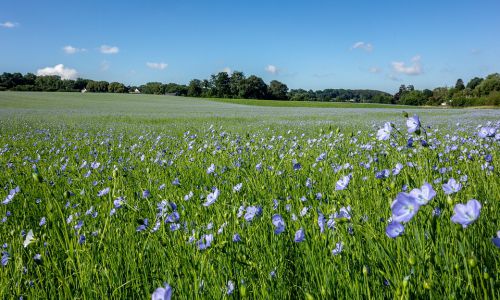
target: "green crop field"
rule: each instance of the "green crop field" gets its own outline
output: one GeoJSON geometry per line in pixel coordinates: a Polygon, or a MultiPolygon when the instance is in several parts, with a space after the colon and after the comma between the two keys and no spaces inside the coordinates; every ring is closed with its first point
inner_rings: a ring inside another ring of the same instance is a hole
{"type": "Polygon", "coordinates": [[[199,99],[169,96],[74,93],[0,92],[0,241],[1,249],[0,298],[13,299],[147,299],[160,286],[171,290],[173,299],[454,299],[500,299],[500,162],[500,109],[426,109],[384,105],[199,99]]]}

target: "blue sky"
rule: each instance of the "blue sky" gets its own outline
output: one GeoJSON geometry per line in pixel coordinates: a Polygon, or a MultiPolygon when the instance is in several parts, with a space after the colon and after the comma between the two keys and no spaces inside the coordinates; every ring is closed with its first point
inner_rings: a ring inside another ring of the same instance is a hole
{"type": "Polygon", "coordinates": [[[0,72],[58,72],[69,77],[77,76],[99,80],[118,81],[128,84],[140,84],[151,81],[187,83],[194,78],[204,79],[222,70],[239,70],[248,75],[255,74],[268,82],[274,79],[284,82],[291,88],[317,89],[332,88],[363,88],[378,89],[394,93],[401,84],[412,84],[419,89],[453,85],[458,77],[466,81],[475,76],[481,76],[500,71],[500,1],[341,1],[236,1],[12,1],[0,0],[0,72]],[[63,64],[64,68],[54,66],[63,64]]]}

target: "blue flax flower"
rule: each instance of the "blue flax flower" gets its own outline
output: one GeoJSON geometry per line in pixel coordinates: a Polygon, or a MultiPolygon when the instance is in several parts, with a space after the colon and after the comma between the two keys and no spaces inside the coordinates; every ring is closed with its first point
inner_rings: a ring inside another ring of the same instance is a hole
{"type": "Polygon", "coordinates": [[[283,232],[285,229],[285,224],[284,220],[281,215],[277,214],[276,214],[272,216],[272,224],[276,227],[274,232],[276,233],[274,234],[279,234],[283,232]]]}
{"type": "Polygon", "coordinates": [[[481,203],[475,199],[471,199],[465,204],[456,204],[454,208],[454,214],[451,218],[451,222],[462,225],[464,229],[469,225],[473,223],[479,217],[481,208],[481,203]]]}
{"type": "Polygon", "coordinates": [[[401,223],[393,221],[394,222],[389,223],[386,229],[386,235],[391,238],[395,238],[401,235],[404,231],[404,227],[401,223]]]}
{"type": "Polygon", "coordinates": [[[384,125],[384,127],[378,130],[377,135],[377,139],[380,141],[387,140],[389,139],[393,128],[392,127],[391,123],[387,122],[384,125]]]}
{"type": "Polygon", "coordinates": [[[397,222],[407,222],[411,220],[418,211],[420,206],[414,197],[407,193],[401,192],[397,196],[391,206],[393,220],[397,222]]]}
{"type": "Polygon", "coordinates": [[[261,215],[262,213],[262,208],[259,206],[250,206],[246,208],[246,212],[244,216],[244,218],[247,222],[251,222],[254,218],[261,215]]]}
{"type": "Polygon", "coordinates": [[[294,240],[296,243],[303,242],[305,239],[305,233],[303,229],[304,228],[300,228],[295,234],[294,240]]]}
{"type": "Polygon", "coordinates": [[[210,247],[213,240],[213,234],[206,234],[201,237],[201,238],[197,243],[197,245],[199,250],[203,250],[208,248],[210,247]]]}
{"type": "Polygon", "coordinates": [[[213,204],[217,199],[220,193],[218,189],[216,187],[215,190],[211,193],[207,195],[206,202],[202,205],[206,207],[207,207],[213,204]]]}
{"type": "Polygon", "coordinates": [[[349,183],[351,179],[351,174],[344,176],[339,179],[336,184],[335,190],[342,190],[346,189],[349,184],[349,183]]]}
{"type": "Polygon", "coordinates": [[[172,293],[172,289],[169,284],[166,284],[165,282],[165,288],[161,287],[157,288],[153,293],[152,296],[152,300],[170,300],[171,298],[172,293]]]}
{"type": "Polygon", "coordinates": [[[415,114],[414,116],[410,117],[406,120],[406,123],[408,130],[409,133],[412,133],[416,131],[420,128],[421,124],[420,123],[419,117],[415,114]]]}
{"type": "Polygon", "coordinates": [[[341,253],[343,249],[344,245],[343,246],[343,242],[339,241],[341,242],[336,243],[336,247],[332,250],[332,254],[335,255],[337,255],[341,253]]]}
{"type": "Polygon", "coordinates": [[[448,181],[448,183],[442,185],[442,187],[444,191],[447,195],[455,193],[461,190],[462,189],[462,185],[461,183],[456,181],[454,178],[450,178],[448,181]]]}
{"type": "Polygon", "coordinates": [[[412,190],[409,194],[416,199],[417,203],[420,205],[426,205],[429,201],[435,197],[436,193],[435,191],[429,183],[424,183],[424,185],[419,189],[417,188],[412,190]]]}
{"type": "Polygon", "coordinates": [[[500,231],[498,231],[497,234],[497,236],[493,238],[492,239],[493,244],[497,247],[500,248],[500,231]]]}

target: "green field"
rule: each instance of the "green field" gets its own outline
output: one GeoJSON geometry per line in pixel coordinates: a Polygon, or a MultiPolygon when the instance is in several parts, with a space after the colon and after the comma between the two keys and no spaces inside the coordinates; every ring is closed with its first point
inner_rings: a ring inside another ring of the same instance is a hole
{"type": "Polygon", "coordinates": [[[492,242],[500,228],[500,162],[500,109],[429,109],[361,104],[278,102],[255,100],[218,100],[152,95],[13,92],[0,92],[0,233],[2,264],[0,268],[0,298],[113,299],[145,299],[167,282],[172,289],[174,299],[212,299],[235,298],[264,299],[500,299],[500,249],[492,242]],[[404,193],[421,187],[428,182],[437,193],[407,222],[401,221],[405,232],[392,239],[386,233],[390,218],[399,217],[390,205],[404,193]],[[482,206],[478,218],[470,214],[471,223],[465,228],[451,220],[456,205],[476,198],[482,206]],[[408,133],[403,111],[420,116],[422,134],[408,133]],[[379,140],[376,135],[385,122],[394,123],[389,140],[379,140]],[[462,187],[449,195],[443,186],[453,177],[462,187]],[[497,132],[483,138],[477,132],[487,127],[497,132]],[[344,189],[336,189],[339,180],[349,178],[344,189]]]}

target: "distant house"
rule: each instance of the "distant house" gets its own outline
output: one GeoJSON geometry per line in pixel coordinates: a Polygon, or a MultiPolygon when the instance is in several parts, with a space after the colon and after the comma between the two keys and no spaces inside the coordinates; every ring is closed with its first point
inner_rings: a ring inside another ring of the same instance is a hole
{"type": "Polygon", "coordinates": [[[442,106],[446,106],[449,105],[445,102],[442,102],[441,105],[442,106]]]}
{"type": "Polygon", "coordinates": [[[129,92],[129,93],[136,94],[140,94],[141,93],[140,90],[139,91],[136,87],[134,90],[129,92]]]}
{"type": "Polygon", "coordinates": [[[82,94],[87,92],[87,89],[85,88],[81,90],[81,92],[82,94]]]}

